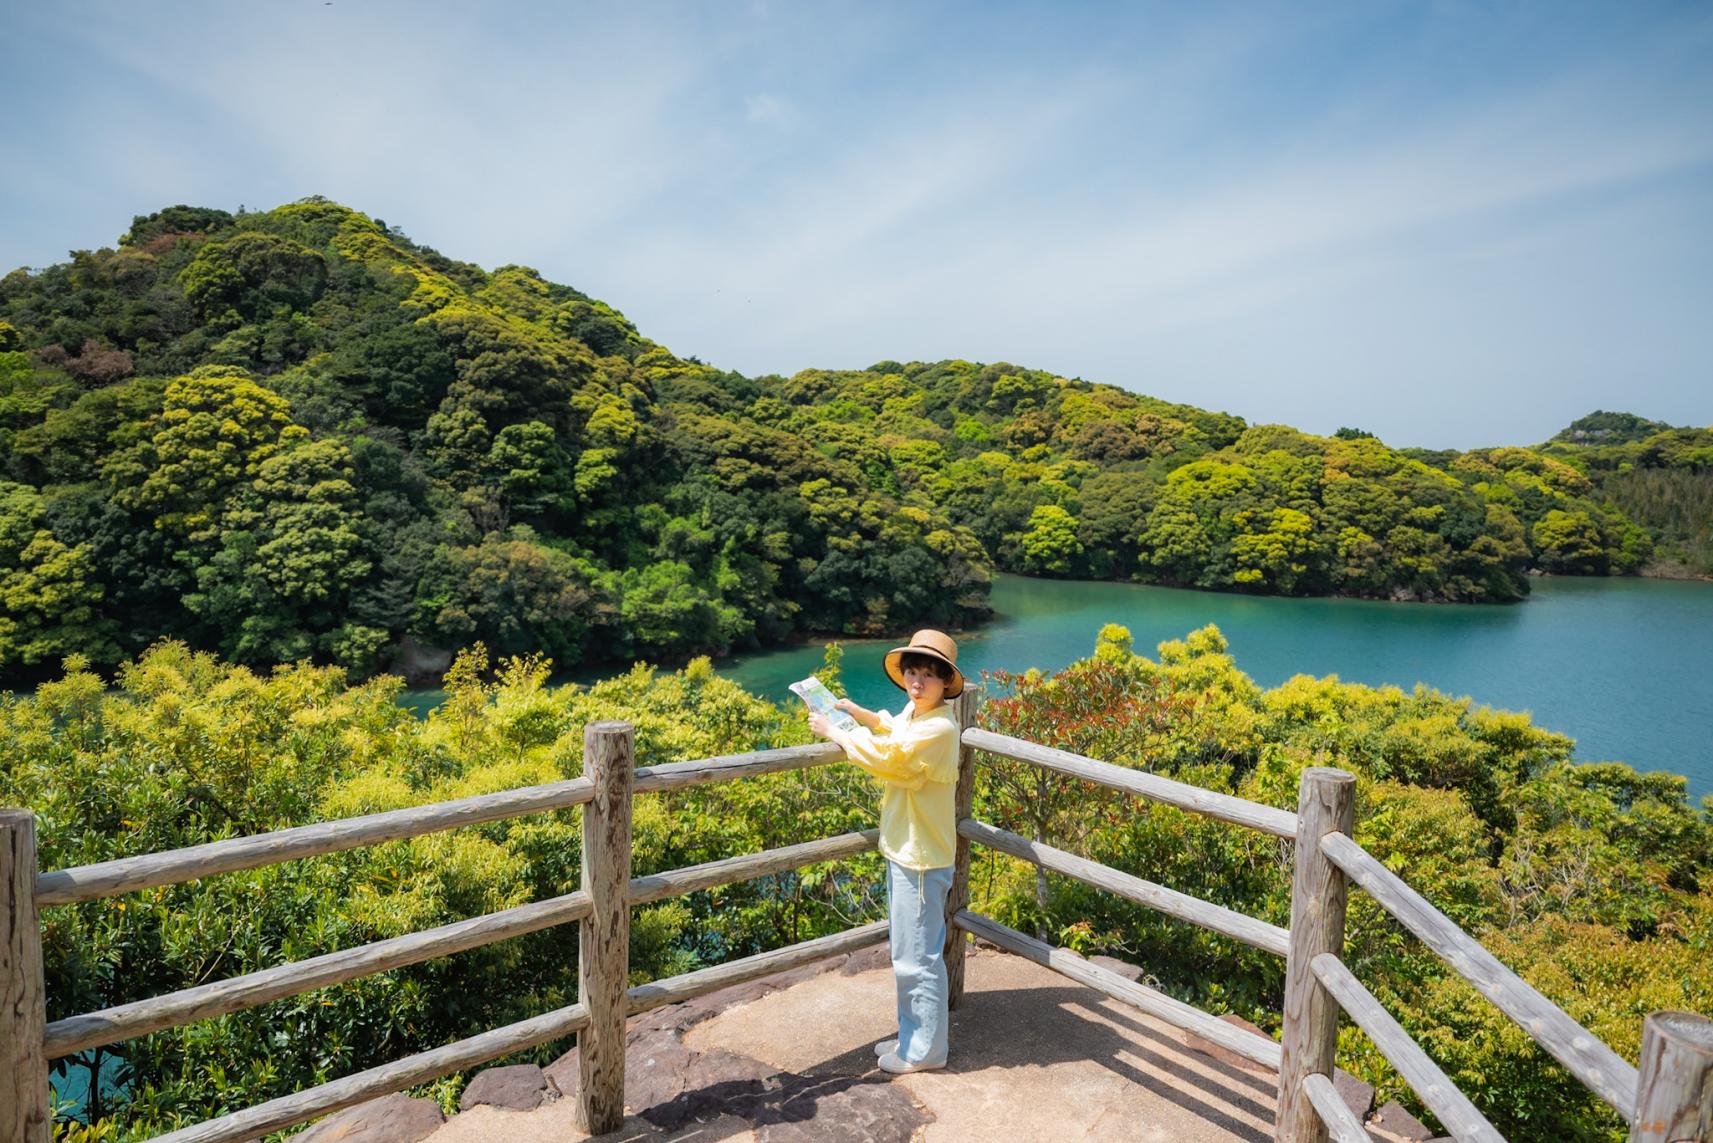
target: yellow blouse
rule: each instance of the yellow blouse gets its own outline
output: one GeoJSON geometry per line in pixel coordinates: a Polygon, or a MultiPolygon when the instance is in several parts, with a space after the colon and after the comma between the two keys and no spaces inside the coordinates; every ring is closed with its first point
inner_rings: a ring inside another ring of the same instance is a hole
{"type": "Polygon", "coordinates": [[[849,731],[831,728],[830,738],[845,750],[848,760],[880,780],[885,786],[881,807],[879,848],[884,856],[903,867],[919,870],[949,867],[954,864],[956,839],[955,800],[959,754],[959,730],[950,705],[944,703],[923,715],[915,715],[913,703],[897,715],[879,712],[880,726],[872,732],[861,726],[849,731]]]}

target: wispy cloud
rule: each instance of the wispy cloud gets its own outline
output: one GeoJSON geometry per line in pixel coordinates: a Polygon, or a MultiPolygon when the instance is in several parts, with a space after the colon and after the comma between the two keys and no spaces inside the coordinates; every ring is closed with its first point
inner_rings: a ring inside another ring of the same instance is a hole
{"type": "Polygon", "coordinates": [[[1713,81],[1697,63],[1713,45],[1713,20],[1693,10],[1517,8],[1504,12],[1220,9],[832,8],[760,4],[647,10],[535,5],[493,13],[448,6],[187,7],[173,22],[125,5],[30,11],[22,35],[84,60],[79,87],[12,41],[12,81],[36,99],[13,126],[30,175],[0,194],[12,220],[0,242],[14,264],[52,258],[71,219],[106,209],[101,233],[117,233],[131,214],[177,200],[256,206],[322,192],[384,217],[452,254],[492,265],[519,260],[607,298],[674,349],[751,372],[863,364],[884,357],[1008,358],[1314,428],[1351,420],[1415,444],[1547,435],[1564,401],[1629,401],[1652,415],[1713,421],[1701,389],[1713,348],[1682,314],[1713,303],[1713,161],[1713,81]]]}

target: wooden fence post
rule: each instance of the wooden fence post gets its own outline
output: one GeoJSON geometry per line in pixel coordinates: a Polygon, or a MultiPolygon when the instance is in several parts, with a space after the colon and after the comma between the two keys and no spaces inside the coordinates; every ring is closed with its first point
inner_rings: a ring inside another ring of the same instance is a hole
{"type": "Polygon", "coordinates": [[[1321,853],[1319,840],[1333,831],[1351,836],[1354,822],[1354,776],[1325,766],[1306,768],[1301,775],[1284,1002],[1280,1085],[1275,1134],[1278,1143],[1327,1143],[1328,1131],[1303,1089],[1303,1080],[1314,1072],[1333,1077],[1339,1009],[1336,1002],[1320,983],[1310,965],[1323,952],[1342,957],[1347,896],[1347,877],[1321,853]]]}
{"type": "Polygon", "coordinates": [[[592,1135],[617,1130],[624,1117],[626,1002],[630,916],[628,894],[631,860],[631,802],[634,766],[634,727],[627,722],[605,721],[588,724],[585,731],[584,774],[594,783],[594,798],[583,807],[581,886],[591,897],[592,912],[579,923],[579,1000],[588,1008],[589,1024],[578,1035],[580,1084],[576,1117],[578,1128],[592,1135]]]}
{"type": "MultiPolygon", "coordinates": [[[[944,955],[948,984],[948,1008],[954,1010],[960,1006],[964,991],[965,957],[968,935],[952,923],[952,916],[969,905],[970,840],[959,834],[956,839],[954,879],[946,900],[947,929],[944,955]]],[[[960,745],[958,781],[955,796],[955,820],[960,822],[971,815],[976,774],[975,748],[960,745]]],[[[954,701],[954,715],[961,731],[976,726],[982,689],[966,684],[965,689],[954,701]]]]}
{"type": "Polygon", "coordinates": [[[45,985],[38,911],[35,898],[37,867],[35,816],[29,809],[0,808],[0,1143],[47,1143],[51,1136],[48,1069],[44,1051],[45,1021],[45,985]]]}
{"type": "Polygon", "coordinates": [[[1713,1019],[1685,1012],[1654,1012],[1644,1022],[1635,1113],[1629,1137],[1630,1143],[1713,1143],[1713,1019]]]}

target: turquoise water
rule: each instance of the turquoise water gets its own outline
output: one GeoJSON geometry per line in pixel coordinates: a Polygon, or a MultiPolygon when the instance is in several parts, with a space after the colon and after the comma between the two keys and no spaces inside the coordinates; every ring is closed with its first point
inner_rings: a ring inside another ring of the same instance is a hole
{"type": "MultiPolygon", "coordinates": [[[[88,1065],[60,1059],[49,1074],[58,1114],[87,1123],[91,1069],[88,1065]]],[[[109,1101],[125,1098],[131,1085],[127,1066],[123,1058],[109,1050],[103,1050],[100,1056],[100,1091],[109,1111],[113,1105],[109,1101]]]]}
{"type": "MultiPolygon", "coordinates": [[[[1576,738],[1579,761],[1620,760],[1644,770],[1665,769],[1688,776],[1692,795],[1713,794],[1713,583],[1631,579],[1535,579],[1532,598],[1520,605],[1426,605],[1331,599],[1265,598],[1108,583],[1067,582],[1000,576],[992,593],[995,621],[960,638],[960,666],[974,676],[985,670],[1058,669],[1090,653],[1101,625],[1120,622],[1133,632],[1136,650],[1152,656],[1155,644],[1213,622],[1225,633],[1238,667],[1269,688],[1298,673],[1335,674],[1346,681],[1411,687],[1417,682],[1494,707],[1531,712],[1537,724],[1576,738]]],[[[746,656],[720,664],[721,673],[778,702],[795,702],[786,685],[818,669],[823,650],[819,645],[746,656]]],[[[844,678],[853,698],[867,706],[899,706],[900,694],[881,674],[880,661],[893,641],[845,643],[844,678]]]]}

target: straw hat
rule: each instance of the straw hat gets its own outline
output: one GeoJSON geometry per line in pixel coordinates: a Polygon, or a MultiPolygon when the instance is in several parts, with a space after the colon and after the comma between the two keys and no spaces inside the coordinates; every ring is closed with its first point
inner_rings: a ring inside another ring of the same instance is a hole
{"type": "Polygon", "coordinates": [[[956,697],[964,690],[965,679],[956,666],[957,648],[953,639],[938,630],[924,629],[915,633],[907,646],[895,648],[887,653],[884,660],[884,668],[887,675],[900,689],[906,689],[900,664],[903,654],[916,653],[941,661],[951,668],[952,678],[946,685],[944,697],[948,699],[956,697]]]}

